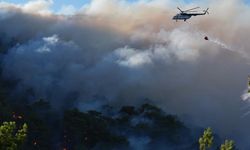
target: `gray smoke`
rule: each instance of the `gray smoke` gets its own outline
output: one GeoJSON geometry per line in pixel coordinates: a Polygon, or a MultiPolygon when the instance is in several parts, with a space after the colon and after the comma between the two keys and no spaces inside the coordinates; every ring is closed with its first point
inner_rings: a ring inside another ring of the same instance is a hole
{"type": "MultiPolygon", "coordinates": [[[[246,142],[250,136],[248,128],[250,124],[249,116],[241,117],[247,111],[242,108],[249,104],[241,100],[241,95],[246,86],[247,77],[250,67],[248,63],[250,45],[249,40],[250,23],[247,19],[250,15],[249,6],[238,0],[228,0],[199,2],[199,6],[210,7],[210,15],[193,18],[185,23],[172,21],[171,18],[177,11],[175,6],[180,4],[169,0],[143,1],[130,3],[116,0],[94,0],[71,15],[59,15],[48,9],[53,1],[38,0],[22,5],[17,5],[0,2],[0,27],[1,43],[8,45],[14,44],[3,57],[2,67],[4,78],[19,81],[14,91],[15,95],[21,95],[31,90],[30,102],[41,98],[48,100],[57,108],[72,106],[76,106],[83,110],[97,108],[104,104],[117,105],[143,103],[145,98],[150,99],[154,104],[159,106],[167,112],[179,115],[183,120],[187,119],[190,123],[204,127],[210,126],[221,135],[236,140],[237,144],[244,148],[249,147],[246,142]],[[205,41],[203,36],[214,37],[209,41],[205,41]]],[[[198,4],[189,4],[190,7],[198,4]]]]}
{"type": "Polygon", "coordinates": [[[147,145],[150,141],[150,138],[148,137],[130,137],[128,140],[130,145],[132,149],[137,150],[147,149],[147,145]]]}

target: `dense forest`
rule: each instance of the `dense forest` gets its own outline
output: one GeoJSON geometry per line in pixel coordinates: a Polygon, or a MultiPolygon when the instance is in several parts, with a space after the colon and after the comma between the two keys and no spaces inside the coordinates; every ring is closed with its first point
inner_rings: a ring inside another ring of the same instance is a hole
{"type": "Polygon", "coordinates": [[[42,149],[46,150],[51,149],[108,149],[155,149],[153,148],[163,149],[172,147],[174,149],[197,149],[197,141],[190,130],[175,116],[165,114],[158,108],[152,105],[145,104],[137,108],[132,106],[124,106],[118,111],[109,106],[104,106],[101,112],[93,110],[86,112],[81,112],[77,109],[72,109],[66,110],[62,113],[56,112],[51,109],[49,103],[43,100],[39,100],[32,104],[24,104],[20,105],[7,103],[2,100],[0,110],[1,118],[0,122],[11,121],[15,121],[20,128],[24,123],[28,125],[27,139],[22,146],[21,149],[42,149]]]}
{"type": "Polygon", "coordinates": [[[165,113],[157,107],[150,104],[144,104],[138,107],[132,106],[124,106],[118,109],[111,106],[104,105],[100,111],[93,110],[82,112],[75,108],[66,109],[61,112],[53,109],[48,101],[41,99],[33,103],[20,103],[13,101],[7,102],[5,82],[1,82],[0,120],[3,124],[0,131],[0,148],[3,149],[9,148],[14,150],[18,149],[23,150],[48,150],[52,149],[71,150],[82,150],[86,149],[101,150],[114,150],[118,149],[125,150],[129,149],[142,150],[146,149],[150,150],[154,149],[161,150],[169,149],[178,150],[197,150],[195,149],[205,150],[209,148],[224,150],[231,150],[235,149],[233,141],[226,140],[224,144],[220,145],[221,140],[218,136],[213,134],[211,128],[206,129],[202,135],[203,129],[191,129],[179,120],[177,116],[169,115],[165,113]],[[10,134],[6,134],[5,128],[9,130],[10,134]],[[20,128],[17,132],[17,128],[20,128]],[[16,134],[11,132],[16,132],[16,134]]]}

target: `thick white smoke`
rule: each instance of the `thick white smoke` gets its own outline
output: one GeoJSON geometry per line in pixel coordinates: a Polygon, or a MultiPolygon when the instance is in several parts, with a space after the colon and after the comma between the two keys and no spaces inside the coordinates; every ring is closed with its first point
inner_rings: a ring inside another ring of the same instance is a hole
{"type": "MultiPolygon", "coordinates": [[[[245,86],[250,67],[248,63],[250,45],[249,38],[250,22],[246,20],[250,15],[249,7],[239,0],[223,0],[219,1],[209,0],[198,4],[204,7],[210,7],[210,16],[195,17],[187,22],[175,22],[170,19],[177,13],[176,6],[180,4],[169,0],[161,0],[151,1],[143,0],[131,3],[115,0],[94,0],[89,4],[84,6],[79,10],[74,10],[75,14],[71,12],[71,16],[55,15],[59,12],[53,13],[49,8],[53,1],[38,0],[22,5],[18,5],[7,3],[0,3],[0,26],[1,44],[11,47],[3,57],[2,65],[4,77],[18,82],[17,87],[13,92],[16,96],[28,93],[29,100],[33,101],[42,98],[49,100],[52,104],[58,108],[70,106],[76,106],[82,109],[97,108],[103,104],[117,105],[128,104],[141,104],[147,97],[153,103],[159,106],[168,112],[180,115],[183,119],[187,118],[192,123],[203,127],[211,126],[220,134],[234,139],[243,147],[249,147],[246,142],[250,135],[247,128],[250,124],[248,116],[240,117],[247,111],[241,109],[246,103],[241,100],[241,93],[245,86]],[[211,40],[206,42],[203,36],[208,36],[211,40]],[[39,10],[34,12],[33,5],[39,10]]],[[[197,4],[188,4],[192,6],[197,4]]]]}
{"type": "MultiPolygon", "coordinates": [[[[177,62],[182,63],[193,63],[199,57],[199,51],[193,43],[195,39],[190,39],[191,33],[185,29],[180,28],[169,32],[162,30],[153,37],[155,40],[148,48],[142,49],[137,49],[126,46],[112,50],[104,54],[96,60],[87,58],[91,57],[84,49],[72,41],[63,41],[56,35],[48,37],[34,39],[10,49],[4,60],[4,70],[3,74],[12,79],[20,81],[19,83],[18,92],[22,93],[29,89],[33,89],[34,98],[44,98],[50,100],[62,100],[68,97],[69,99],[71,94],[76,94],[78,98],[73,99],[81,100],[90,99],[94,96],[98,95],[106,97],[110,100],[116,101],[121,94],[129,92],[125,89],[129,87],[134,88],[134,86],[144,86],[145,79],[141,78],[143,74],[152,79],[155,66],[162,66],[169,67],[177,62]]],[[[135,99],[146,96],[146,93],[139,96],[135,92],[134,99],[135,99]]],[[[122,96],[124,100],[126,100],[124,96],[122,96]]],[[[126,96],[129,100],[129,93],[128,97],[126,96]]]]}

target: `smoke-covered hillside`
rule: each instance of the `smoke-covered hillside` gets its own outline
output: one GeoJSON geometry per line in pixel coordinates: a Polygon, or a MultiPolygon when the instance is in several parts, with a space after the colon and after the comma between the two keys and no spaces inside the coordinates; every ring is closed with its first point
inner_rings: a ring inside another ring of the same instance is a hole
{"type": "MultiPolygon", "coordinates": [[[[247,19],[250,15],[249,6],[241,0],[223,0],[219,1],[209,0],[200,2],[196,1],[189,3],[161,0],[150,1],[146,0],[132,2],[113,0],[93,0],[71,15],[55,12],[50,9],[53,1],[37,0],[18,5],[6,2],[0,2],[0,30],[1,86],[3,90],[5,101],[21,105],[25,103],[31,105],[43,99],[49,102],[53,111],[57,112],[59,116],[66,110],[76,108],[83,113],[89,110],[95,110],[101,112],[104,105],[108,105],[118,109],[125,105],[139,106],[145,103],[150,103],[158,107],[167,113],[177,115],[185,122],[193,128],[210,126],[221,136],[234,139],[241,149],[249,148],[248,140],[250,136],[248,128],[250,124],[249,116],[246,115],[249,109],[248,101],[242,101],[241,96],[246,86],[246,82],[250,67],[249,64],[250,50],[249,37],[250,23],[247,19]],[[176,6],[184,3],[188,7],[197,5],[210,8],[210,15],[191,19],[186,22],[176,22],[170,19],[176,14],[176,6]],[[205,35],[209,37],[208,41],[204,40],[205,35]]],[[[151,136],[142,138],[141,142],[152,140],[151,136]]],[[[131,141],[136,140],[137,137],[132,137],[131,141]]]]}

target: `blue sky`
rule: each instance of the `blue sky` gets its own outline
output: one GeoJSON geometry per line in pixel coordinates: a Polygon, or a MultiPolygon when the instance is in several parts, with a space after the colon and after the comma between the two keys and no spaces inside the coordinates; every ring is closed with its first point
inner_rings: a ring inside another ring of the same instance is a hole
{"type": "MultiPolygon", "coordinates": [[[[90,1],[92,0],[53,0],[54,2],[54,4],[52,8],[54,10],[59,10],[62,6],[67,5],[72,5],[76,8],[80,8],[83,5],[89,2],[90,1]]],[[[14,3],[21,4],[28,2],[30,0],[2,0],[2,1],[14,3]]]]}
{"type": "MultiPolygon", "coordinates": [[[[85,4],[90,2],[92,0],[52,0],[54,1],[53,10],[59,10],[62,6],[67,5],[72,5],[76,8],[79,8],[85,4]]],[[[30,0],[0,0],[1,1],[9,2],[13,3],[22,4],[27,2],[30,0]]],[[[130,2],[136,1],[138,0],[126,0],[130,2]]],[[[181,0],[187,2],[188,2],[193,0],[181,0]]]]}
{"type": "MultiPolygon", "coordinates": [[[[79,8],[85,4],[90,2],[92,0],[53,0],[54,2],[54,6],[53,4],[52,9],[56,11],[60,9],[62,6],[67,5],[72,5],[76,8],[79,8]]],[[[0,0],[0,1],[4,1],[9,2],[16,3],[20,4],[28,2],[30,0],[0,0]]],[[[243,0],[247,3],[250,4],[250,0],[243,0]]],[[[182,0],[184,1],[188,3],[189,2],[193,0],[182,0]]],[[[130,1],[137,1],[135,0],[127,0],[130,1]]]]}

